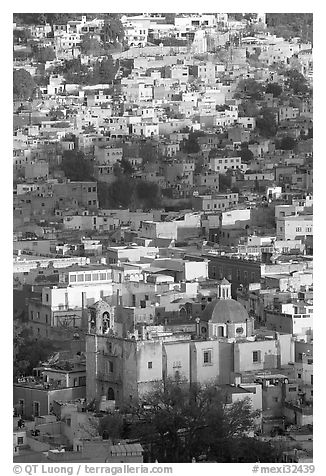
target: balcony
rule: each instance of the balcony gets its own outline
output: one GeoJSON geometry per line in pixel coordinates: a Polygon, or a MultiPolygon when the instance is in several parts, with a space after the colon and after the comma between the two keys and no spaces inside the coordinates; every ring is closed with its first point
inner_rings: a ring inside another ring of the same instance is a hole
{"type": "Polygon", "coordinates": [[[121,376],[117,376],[111,373],[99,372],[97,374],[97,380],[103,381],[104,382],[108,382],[112,384],[116,384],[121,385],[122,383],[122,381],[121,376]]]}

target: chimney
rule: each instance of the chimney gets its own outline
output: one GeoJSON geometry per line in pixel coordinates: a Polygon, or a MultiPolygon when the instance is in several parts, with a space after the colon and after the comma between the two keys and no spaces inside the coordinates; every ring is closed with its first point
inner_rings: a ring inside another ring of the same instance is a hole
{"type": "Polygon", "coordinates": [[[83,292],[82,293],[82,309],[85,309],[86,296],[84,295],[87,293],[83,292]]]}
{"type": "Polygon", "coordinates": [[[196,318],[196,337],[199,338],[200,336],[200,318],[196,318]]]}
{"type": "Polygon", "coordinates": [[[241,385],[241,376],[240,374],[236,374],[234,377],[234,385],[238,387],[239,386],[241,385]]]}

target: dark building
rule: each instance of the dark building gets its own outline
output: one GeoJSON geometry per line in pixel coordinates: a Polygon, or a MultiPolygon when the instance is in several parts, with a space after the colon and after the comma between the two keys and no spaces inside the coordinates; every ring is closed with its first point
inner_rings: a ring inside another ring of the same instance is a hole
{"type": "Polygon", "coordinates": [[[261,276],[261,262],[257,260],[244,259],[220,255],[204,255],[209,260],[208,267],[208,275],[210,279],[223,279],[224,276],[231,284],[231,293],[233,298],[236,298],[236,290],[241,285],[246,286],[250,283],[255,283],[260,282],[261,276]]]}

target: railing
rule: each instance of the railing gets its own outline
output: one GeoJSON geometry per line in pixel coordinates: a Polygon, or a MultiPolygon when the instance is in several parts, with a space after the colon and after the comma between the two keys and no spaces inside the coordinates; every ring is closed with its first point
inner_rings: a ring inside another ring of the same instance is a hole
{"type": "Polygon", "coordinates": [[[116,376],[108,373],[102,372],[98,372],[97,374],[97,378],[98,380],[108,382],[117,384],[121,384],[122,382],[122,380],[120,376],[116,376]]]}

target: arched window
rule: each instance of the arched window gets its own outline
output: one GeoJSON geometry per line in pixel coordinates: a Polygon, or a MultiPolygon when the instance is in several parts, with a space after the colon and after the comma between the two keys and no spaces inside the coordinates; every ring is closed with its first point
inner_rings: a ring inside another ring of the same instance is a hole
{"type": "Polygon", "coordinates": [[[102,325],[103,333],[106,333],[110,328],[110,314],[108,312],[104,312],[102,316],[102,325]]]}
{"type": "Polygon", "coordinates": [[[107,395],[107,399],[110,400],[115,400],[115,396],[114,391],[112,388],[113,387],[109,387],[107,395]]]}

